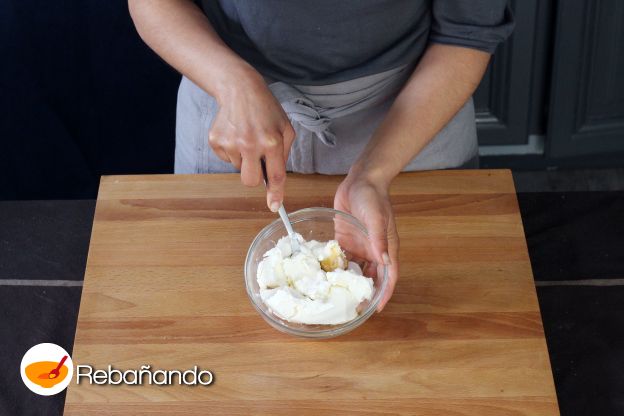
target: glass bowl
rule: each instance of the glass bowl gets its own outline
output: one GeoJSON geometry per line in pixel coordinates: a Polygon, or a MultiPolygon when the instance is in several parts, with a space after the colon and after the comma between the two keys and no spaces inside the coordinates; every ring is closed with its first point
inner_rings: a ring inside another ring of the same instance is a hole
{"type": "Polygon", "coordinates": [[[275,315],[260,297],[260,289],[256,278],[258,265],[262,259],[265,252],[274,247],[280,238],[287,235],[287,231],[279,218],[262,229],[252,242],[246,257],[244,274],[247,293],[254,307],[269,324],[280,331],[296,336],[321,339],[334,337],[349,332],[362,324],[374,313],[388,286],[387,266],[375,262],[366,228],[362,223],[354,217],[344,212],[328,208],[314,207],[299,210],[289,214],[293,229],[307,240],[328,241],[334,239],[338,241],[349,260],[358,263],[367,277],[373,278],[374,287],[371,299],[363,301],[358,307],[358,316],[352,320],[338,325],[312,325],[290,322],[275,315]]]}

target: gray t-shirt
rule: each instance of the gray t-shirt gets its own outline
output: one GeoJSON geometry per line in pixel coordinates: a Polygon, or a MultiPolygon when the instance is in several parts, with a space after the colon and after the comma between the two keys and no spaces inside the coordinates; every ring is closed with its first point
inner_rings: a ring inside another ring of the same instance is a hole
{"type": "Polygon", "coordinates": [[[513,28],[513,19],[506,0],[246,0],[201,0],[202,7],[217,32],[230,47],[265,76],[298,85],[315,85],[330,84],[380,72],[403,65],[417,63],[429,42],[435,42],[474,48],[492,53],[498,44],[510,34],[513,28]]]}

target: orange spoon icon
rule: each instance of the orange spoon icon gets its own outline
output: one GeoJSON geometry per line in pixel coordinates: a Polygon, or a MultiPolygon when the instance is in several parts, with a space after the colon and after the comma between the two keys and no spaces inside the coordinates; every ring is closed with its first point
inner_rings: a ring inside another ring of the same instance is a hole
{"type": "Polygon", "coordinates": [[[66,354],[61,360],[55,369],[51,370],[49,373],[43,373],[38,376],[38,378],[43,379],[53,379],[59,376],[59,371],[68,357],[66,354]]]}

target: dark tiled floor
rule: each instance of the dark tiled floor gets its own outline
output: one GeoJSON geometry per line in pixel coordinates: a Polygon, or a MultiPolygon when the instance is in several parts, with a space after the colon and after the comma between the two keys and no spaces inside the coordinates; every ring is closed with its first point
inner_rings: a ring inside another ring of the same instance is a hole
{"type": "Polygon", "coordinates": [[[575,170],[567,169],[548,171],[518,171],[513,173],[516,191],[520,193],[537,192],[571,192],[594,191],[620,191],[624,190],[624,168],[610,169],[579,169],[575,170]]]}
{"type": "MultiPolygon", "coordinates": [[[[538,292],[562,415],[615,416],[624,414],[624,379],[620,370],[624,367],[624,287],[551,286],[538,288],[538,292]]],[[[579,192],[575,193],[539,193],[519,193],[519,199],[535,277],[541,281],[624,277],[624,193],[579,192]]],[[[94,207],[92,201],[30,202],[0,202],[0,279],[47,279],[82,280],[94,207]]],[[[18,365],[22,355],[30,346],[43,341],[54,342],[71,350],[81,287],[0,286],[0,333],[2,350],[0,369],[0,415],[59,415],[64,401],[64,396],[37,397],[28,392],[19,379],[18,365]]],[[[565,184],[559,178],[558,187],[563,188],[565,184]]]]}
{"type": "Polygon", "coordinates": [[[586,192],[522,193],[518,195],[535,280],[562,280],[612,278],[624,278],[624,191],[616,192],[586,192]]]}
{"type": "Polygon", "coordinates": [[[0,415],[51,415],[61,415],[64,402],[65,393],[49,397],[37,396],[25,387],[20,378],[20,365],[23,354],[34,345],[44,342],[51,342],[63,347],[71,354],[81,292],[81,287],[64,287],[0,286],[0,297],[2,301],[0,308],[0,331],[2,355],[0,359],[0,397],[0,415]]]}
{"type": "Polygon", "coordinates": [[[538,288],[538,294],[559,401],[562,416],[617,416],[624,415],[624,286],[612,287],[591,287],[562,286],[538,288]]]}
{"type": "MultiPolygon", "coordinates": [[[[39,280],[62,280],[79,281],[83,279],[95,201],[12,201],[0,203],[0,279],[39,280]]],[[[62,413],[65,394],[48,397],[34,395],[20,382],[19,367],[23,354],[33,345],[43,342],[53,342],[63,347],[71,353],[81,291],[81,287],[7,286],[0,284],[0,387],[0,415],[57,415],[62,413]]]]}
{"type": "Polygon", "coordinates": [[[0,279],[45,279],[82,280],[85,266],[93,215],[96,201],[0,201],[0,279]]]}

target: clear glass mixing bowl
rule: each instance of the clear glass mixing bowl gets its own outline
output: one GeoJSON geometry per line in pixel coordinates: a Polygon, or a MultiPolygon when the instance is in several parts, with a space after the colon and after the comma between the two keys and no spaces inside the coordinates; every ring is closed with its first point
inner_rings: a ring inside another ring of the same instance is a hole
{"type": "Polygon", "coordinates": [[[258,265],[266,251],[274,247],[278,240],[288,233],[279,218],[268,225],[255,237],[247,253],[244,272],[247,293],[254,307],[269,324],[280,331],[296,336],[312,338],[330,338],[349,332],[362,324],[374,313],[388,286],[387,266],[375,262],[366,228],[362,223],[354,217],[344,212],[329,208],[315,207],[301,210],[288,214],[294,229],[307,240],[327,241],[336,239],[344,250],[348,260],[358,263],[366,276],[374,279],[374,290],[370,301],[363,301],[358,308],[359,315],[352,320],[339,325],[311,325],[289,322],[272,313],[262,300],[259,293],[259,286],[256,279],[258,265]]]}

